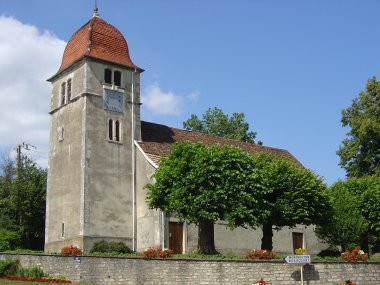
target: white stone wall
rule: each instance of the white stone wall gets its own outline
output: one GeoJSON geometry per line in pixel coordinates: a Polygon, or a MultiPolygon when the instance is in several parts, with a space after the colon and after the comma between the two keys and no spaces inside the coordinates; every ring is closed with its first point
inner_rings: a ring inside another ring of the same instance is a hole
{"type": "MultiPolygon", "coordinates": [[[[275,285],[300,285],[300,265],[287,265],[284,261],[270,262],[258,262],[241,260],[237,261],[213,260],[177,260],[173,259],[161,260],[147,260],[139,258],[101,257],[81,257],[79,262],[70,257],[39,255],[22,255],[0,254],[0,259],[11,258],[20,260],[22,266],[27,267],[38,266],[51,275],[62,275],[72,281],[84,280],[94,282],[98,285],[158,285],[162,284],[169,285],[179,284],[190,285],[202,284],[213,285],[237,285],[250,284],[261,278],[275,285]]],[[[358,285],[380,285],[380,263],[363,262],[355,263],[333,262],[317,262],[304,267],[304,284],[313,285],[335,285],[339,282],[350,279],[358,285]]]]}

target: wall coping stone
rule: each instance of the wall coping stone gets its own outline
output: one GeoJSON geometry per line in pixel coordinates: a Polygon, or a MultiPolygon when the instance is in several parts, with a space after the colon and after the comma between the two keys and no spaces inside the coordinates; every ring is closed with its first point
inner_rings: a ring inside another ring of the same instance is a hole
{"type": "MultiPolygon", "coordinates": [[[[161,261],[184,261],[207,262],[222,262],[245,263],[276,263],[287,264],[284,260],[280,259],[265,260],[239,259],[224,259],[202,258],[147,258],[136,256],[112,256],[90,255],[81,255],[76,257],[95,258],[100,258],[123,259],[148,260],[161,261]]],[[[359,261],[355,262],[339,261],[323,261],[319,260],[317,261],[311,261],[310,265],[311,264],[335,264],[339,263],[344,264],[380,264],[380,261],[359,261]]],[[[5,252],[0,252],[0,255],[9,255],[44,256],[50,256],[66,258],[72,258],[75,256],[64,256],[59,254],[39,253],[27,253],[5,252]]],[[[299,264],[288,264],[291,265],[301,265],[299,264]]]]}

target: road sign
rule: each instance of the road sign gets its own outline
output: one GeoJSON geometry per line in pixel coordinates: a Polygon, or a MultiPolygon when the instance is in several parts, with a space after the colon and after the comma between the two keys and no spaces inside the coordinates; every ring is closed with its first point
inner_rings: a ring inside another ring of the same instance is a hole
{"type": "Polygon", "coordinates": [[[288,256],[284,259],[287,263],[298,264],[303,263],[301,264],[307,263],[311,263],[311,256],[309,255],[290,255],[288,256]]]}

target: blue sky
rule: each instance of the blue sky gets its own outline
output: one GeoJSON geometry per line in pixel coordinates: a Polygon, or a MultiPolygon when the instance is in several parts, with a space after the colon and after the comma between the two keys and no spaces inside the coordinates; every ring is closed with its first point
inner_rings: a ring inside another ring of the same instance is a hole
{"type": "MultiPolygon", "coordinates": [[[[244,112],[252,130],[258,132],[257,139],[269,146],[287,149],[306,166],[325,178],[326,183],[330,184],[340,178],[344,178],[346,172],[338,166],[339,158],[335,153],[348,130],[341,127],[340,114],[363,89],[368,78],[380,74],[379,1],[336,1],[332,0],[304,1],[299,0],[277,1],[240,0],[236,1],[212,0],[205,1],[151,0],[134,1],[116,0],[98,0],[100,16],[122,32],[128,43],[132,61],[146,70],[141,77],[141,87],[144,100],[142,119],[178,127],[193,113],[200,115],[210,107],[220,107],[225,113],[244,112]]],[[[0,115],[0,148],[2,152],[7,152],[20,142],[27,141],[37,146],[38,150],[32,153],[42,164],[46,163],[48,139],[50,87],[45,79],[56,72],[59,66],[64,45],[73,33],[91,17],[94,1],[0,0],[0,84],[0,115]],[[19,80],[9,80],[10,69],[19,80]]]]}

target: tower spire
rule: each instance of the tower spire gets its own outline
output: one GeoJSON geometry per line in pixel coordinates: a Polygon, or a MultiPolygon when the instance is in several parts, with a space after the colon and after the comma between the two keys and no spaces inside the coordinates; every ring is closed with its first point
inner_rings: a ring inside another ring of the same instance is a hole
{"type": "Polygon", "coordinates": [[[93,17],[98,17],[99,15],[98,11],[97,0],[94,0],[94,4],[93,17]]]}

